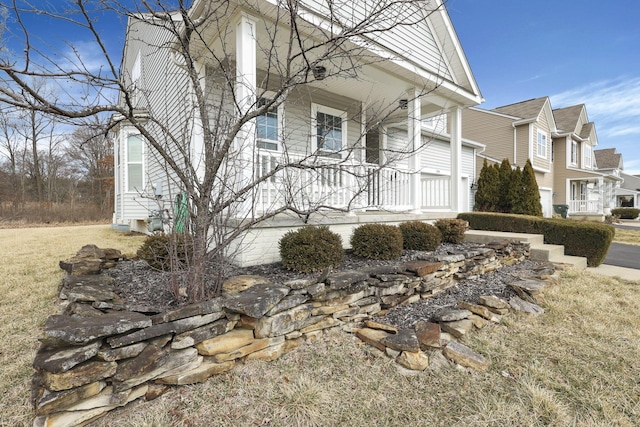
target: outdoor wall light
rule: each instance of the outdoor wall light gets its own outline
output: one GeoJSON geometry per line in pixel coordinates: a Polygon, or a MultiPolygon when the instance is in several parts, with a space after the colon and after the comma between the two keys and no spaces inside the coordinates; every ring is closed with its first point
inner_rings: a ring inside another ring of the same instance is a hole
{"type": "Polygon", "coordinates": [[[319,66],[313,66],[312,69],[313,74],[315,79],[320,81],[321,80],[325,79],[326,75],[326,67],[318,65],[319,66]]]}
{"type": "Polygon", "coordinates": [[[470,186],[470,188],[473,192],[474,191],[478,189],[478,185],[477,182],[472,182],[470,186]]]}
{"type": "Polygon", "coordinates": [[[406,99],[400,99],[399,102],[399,108],[403,110],[406,110],[408,107],[408,100],[406,99]]]}

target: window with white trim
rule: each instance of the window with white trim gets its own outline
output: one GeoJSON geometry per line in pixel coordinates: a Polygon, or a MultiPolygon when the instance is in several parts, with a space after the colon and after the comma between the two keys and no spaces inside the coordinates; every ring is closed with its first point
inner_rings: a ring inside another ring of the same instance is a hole
{"type": "Polygon", "coordinates": [[[546,158],[547,156],[547,134],[540,130],[538,130],[537,135],[537,156],[540,157],[546,158]]]}
{"type": "Polygon", "coordinates": [[[321,155],[335,156],[339,157],[342,149],[346,147],[347,137],[347,112],[326,107],[316,104],[312,104],[312,112],[313,122],[312,134],[314,145],[314,150],[317,150],[321,155]]]}
{"type": "Polygon", "coordinates": [[[143,190],[144,186],[143,163],[143,140],[141,135],[136,134],[127,136],[126,150],[126,172],[127,192],[138,192],[143,190]]]}
{"type": "MultiPolygon", "coordinates": [[[[257,147],[270,150],[278,150],[281,133],[281,129],[283,121],[283,104],[278,105],[280,106],[270,108],[263,114],[256,117],[256,131],[257,147]]],[[[259,108],[269,104],[273,98],[269,98],[269,94],[264,94],[267,95],[257,100],[257,107],[259,108]]]]}
{"type": "Polygon", "coordinates": [[[592,167],[592,153],[591,146],[583,143],[584,159],[584,168],[589,169],[593,168],[592,167]]]}
{"type": "Polygon", "coordinates": [[[576,141],[572,141],[571,144],[571,164],[573,165],[577,165],[578,159],[578,145],[576,141]]]}

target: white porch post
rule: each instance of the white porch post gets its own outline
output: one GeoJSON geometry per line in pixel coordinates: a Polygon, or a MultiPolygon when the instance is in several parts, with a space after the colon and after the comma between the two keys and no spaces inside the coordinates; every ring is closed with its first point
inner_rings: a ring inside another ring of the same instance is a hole
{"type": "MultiPolygon", "coordinates": [[[[245,115],[256,103],[256,18],[243,14],[238,20],[236,27],[236,101],[239,107],[239,115],[245,115]]],[[[236,170],[237,188],[241,188],[249,183],[253,175],[253,155],[255,128],[255,121],[253,120],[243,126],[236,136],[236,145],[237,155],[236,170]]],[[[237,214],[245,216],[251,209],[251,196],[247,195],[243,197],[245,201],[237,214]]]]}
{"type": "Polygon", "coordinates": [[[462,141],[462,133],[461,129],[462,111],[460,107],[455,107],[451,109],[450,116],[450,131],[451,139],[450,143],[451,151],[451,171],[450,194],[451,210],[455,212],[459,212],[462,205],[461,201],[461,197],[464,193],[461,187],[462,183],[461,176],[461,163],[462,141]]]}
{"type": "Polygon", "coordinates": [[[420,159],[421,137],[421,105],[420,92],[416,89],[408,91],[408,118],[407,129],[408,145],[411,149],[411,153],[408,162],[411,174],[410,187],[410,203],[413,213],[421,213],[422,202],[421,191],[421,163],[420,159]]]}

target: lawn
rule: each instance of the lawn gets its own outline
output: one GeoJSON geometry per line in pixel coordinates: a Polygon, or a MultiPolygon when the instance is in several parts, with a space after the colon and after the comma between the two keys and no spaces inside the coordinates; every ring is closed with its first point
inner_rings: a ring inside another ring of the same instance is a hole
{"type": "Polygon", "coordinates": [[[616,228],[615,233],[614,241],[620,243],[640,245],[640,228],[634,229],[626,229],[616,228]]]}
{"type": "MultiPolygon", "coordinates": [[[[547,313],[537,318],[509,315],[500,324],[486,328],[466,339],[465,343],[492,360],[492,368],[482,373],[451,368],[435,371],[428,370],[413,376],[402,375],[388,359],[343,332],[333,331],[272,363],[248,363],[199,385],[176,388],[158,399],[113,412],[92,424],[99,426],[271,426],[312,425],[333,426],[356,425],[538,426],[547,425],[640,425],[640,282],[629,282],[591,274],[568,271],[545,294],[543,305],[547,313]]],[[[117,233],[104,226],[0,229],[0,292],[2,296],[0,304],[0,426],[28,426],[32,420],[29,385],[38,332],[46,317],[57,312],[56,291],[62,275],[57,261],[70,257],[84,244],[93,243],[103,247],[115,247],[131,254],[142,239],[117,233]]]]}

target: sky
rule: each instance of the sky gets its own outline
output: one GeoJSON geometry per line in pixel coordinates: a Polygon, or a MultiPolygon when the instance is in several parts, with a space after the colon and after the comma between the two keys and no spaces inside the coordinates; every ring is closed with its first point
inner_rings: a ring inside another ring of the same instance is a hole
{"type": "Polygon", "coordinates": [[[640,0],[610,0],[605,2],[593,0],[447,0],[447,9],[485,101],[479,108],[490,109],[543,96],[549,96],[554,109],[585,103],[589,120],[595,123],[598,140],[596,149],[615,148],[622,154],[625,173],[640,174],[640,0]]]}

